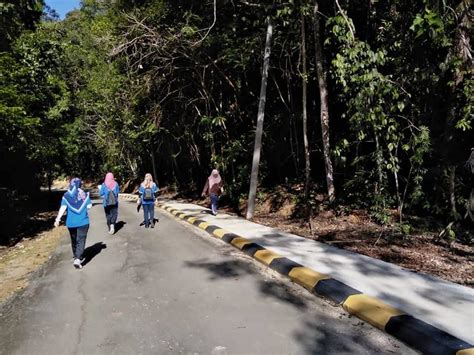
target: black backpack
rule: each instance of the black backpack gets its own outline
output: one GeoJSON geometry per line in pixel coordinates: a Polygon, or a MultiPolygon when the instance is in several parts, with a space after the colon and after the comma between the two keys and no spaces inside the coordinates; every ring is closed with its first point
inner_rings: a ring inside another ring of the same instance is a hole
{"type": "Polygon", "coordinates": [[[143,197],[144,201],[152,201],[154,199],[153,192],[151,188],[145,188],[144,190],[143,197]]]}
{"type": "Polygon", "coordinates": [[[117,203],[117,199],[115,195],[114,191],[110,190],[109,189],[106,198],[106,206],[110,206],[118,204],[117,203]]]}

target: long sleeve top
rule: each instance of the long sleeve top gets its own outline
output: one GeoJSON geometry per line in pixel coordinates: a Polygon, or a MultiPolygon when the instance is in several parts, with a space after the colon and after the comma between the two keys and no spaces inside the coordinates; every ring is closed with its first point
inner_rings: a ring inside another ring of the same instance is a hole
{"type": "Polygon", "coordinates": [[[140,185],[139,191],[141,202],[144,205],[152,204],[155,202],[156,194],[158,193],[159,189],[155,182],[153,183],[151,187],[152,193],[152,199],[148,200],[147,201],[144,197],[145,191],[145,187],[142,185],[140,185]]]}
{"type": "Polygon", "coordinates": [[[222,179],[218,184],[214,184],[210,189],[209,186],[209,179],[206,179],[206,183],[203,190],[202,194],[211,195],[221,195],[223,186],[223,184],[222,179]]]}
{"type": "MultiPolygon", "coordinates": [[[[105,184],[101,184],[99,188],[99,194],[102,198],[103,200],[102,205],[103,203],[103,207],[106,207],[107,197],[109,191],[110,191],[106,185],[105,184]]],[[[118,200],[119,191],[120,191],[118,183],[116,183],[114,189],[112,190],[116,198],[117,203],[118,205],[119,198],[118,200]]]]}

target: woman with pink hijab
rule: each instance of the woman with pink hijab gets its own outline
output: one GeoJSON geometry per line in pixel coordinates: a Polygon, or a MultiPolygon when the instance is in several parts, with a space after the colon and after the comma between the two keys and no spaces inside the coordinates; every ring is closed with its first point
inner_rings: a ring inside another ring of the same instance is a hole
{"type": "Polygon", "coordinates": [[[114,178],[114,175],[110,172],[108,172],[105,177],[103,184],[99,185],[99,194],[103,200],[103,205],[106,217],[108,229],[109,234],[115,234],[115,225],[117,220],[118,214],[118,201],[119,187],[117,183],[114,178]]]}
{"type": "Polygon", "coordinates": [[[218,203],[219,197],[224,191],[223,186],[223,182],[218,170],[214,169],[211,174],[207,179],[202,194],[203,197],[209,194],[211,201],[211,209],[213,215],[217,215],[218,203]]]}

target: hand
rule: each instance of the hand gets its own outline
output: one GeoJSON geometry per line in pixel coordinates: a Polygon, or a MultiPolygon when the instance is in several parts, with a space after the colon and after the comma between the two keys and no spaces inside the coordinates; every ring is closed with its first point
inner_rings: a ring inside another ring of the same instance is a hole
{"type": "Polygon", "coordinates": [[[59,227],[60,223],[60,221],[59,220],[55,220],[54,225],[54,227],[59,227]]]}
{"type": "Polygon", "coordinates": [[[202,198],[205,198],[205,194],[203,192],[201,195],[202,198]]]}

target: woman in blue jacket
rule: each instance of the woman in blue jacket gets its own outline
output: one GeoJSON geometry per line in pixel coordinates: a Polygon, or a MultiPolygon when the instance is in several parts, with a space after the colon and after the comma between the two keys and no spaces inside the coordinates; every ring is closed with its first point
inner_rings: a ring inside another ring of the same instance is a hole
{"type": "Polygon", "coordinates": [[[70,182],[68,191],[64,195],[61,202],[61,206],[54,224],[55,227],[58,227],[62,216],[67,210],[66,225],[70,233],[72,250],[74,258],[73,263],[74,267],[78,268],[82,268],[83,256],[90,222],[89,221],[88,210],[92,207],[92,203],[88,194],[81,189],[81,180],[78,178],[73,178],[70,182]]]}
{"type": "Polygon", "coordinates": [[[119,186],[117,182],[116,182],[112,173],[108,172],[106,176],[103,184],[99,185],[99,194],[103,200],[103,205],[106,217],[107,225],[109,230],[109,234],[114,234],[115,230],[115,225],[117,221],[118,213],[118,202],[119,186]]]}
{"type": "Polygon", "coordinates": [[[159,190],[158,186],[153,182],[153,178],[151,174],[147,173],[144,180],[141,184],[139,189],[140,199],[141,204],[144,212],[144,220],[145,228],[150,228],[148,227],[154,228],[154,207],[156,196],[159,190]]]}

